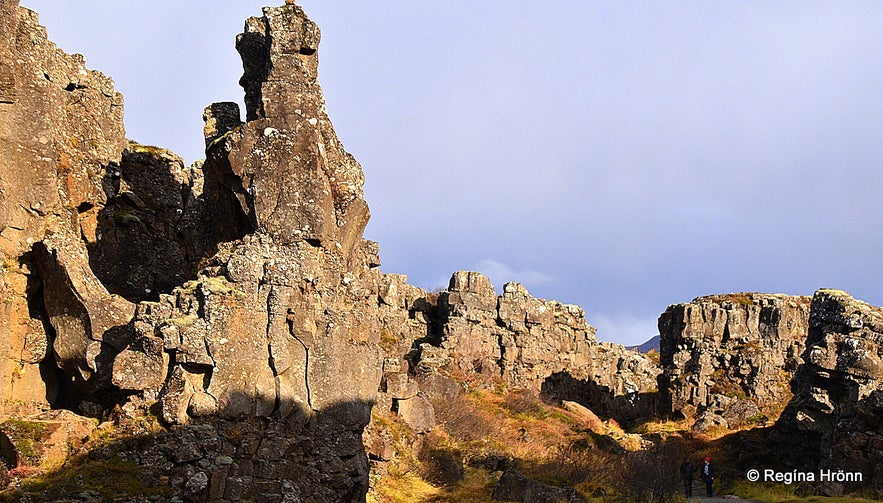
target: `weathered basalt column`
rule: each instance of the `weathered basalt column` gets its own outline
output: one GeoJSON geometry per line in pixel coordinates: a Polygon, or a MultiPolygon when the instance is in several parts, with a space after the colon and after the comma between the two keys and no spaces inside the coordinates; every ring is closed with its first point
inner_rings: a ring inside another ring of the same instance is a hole
{"type": "Polygon", "coordinates": [[[207,152],[206,193],[226,215],[237,216],[246,230],[267,233],[282,245],[304,241],[349,259],[359,244],[370,214],[362,192],[364,176],[358,163],[342,146],[327,115],[324,99],[317,79],[319,30],[298,5],[286,5],[281,7],[265,8],[263,17],[247,19],[244,32],[237,39],[237,47],[243,59],[244,74],[240,82],[246,93],[246,123],[221,135],[207,125],[207,152]]]}
{"type": "Polygon", "coordinates": [[[263,498],[265,492],[312,501],[363,501],[368,481],[367,459],[361,436],[378,393],[383,368],[382,332],[397,341],[408,328],[389,324],[389,289],[381,296],[380,285],[391,285],[378,270],[377,246],[361,237],[370,214],[362,196],[363,175],[359,165],[342,147],[327,116],[321,90],[316,79],[319,31],[297,5],[265,8],[263,17],[249,19],[237,42],[245,73],[241,82],[246,91],[246,122],[240,122],[238,105],[219,102],[205,109],[206,159],[203,190],[207,227],[204,232],[218,248],[203,260],[195,278],[152,302],[139,304],[132,326],[136,339],[114,360],[114,384],[149,403],[155,399],[164,422],[184,429],[205,428],[230,447],[224,454],[237,462],[201,488],[193,500],[263,498]],[[232,434],[243,424],[254,426],[257,438],[245,440],[232,434]]]}

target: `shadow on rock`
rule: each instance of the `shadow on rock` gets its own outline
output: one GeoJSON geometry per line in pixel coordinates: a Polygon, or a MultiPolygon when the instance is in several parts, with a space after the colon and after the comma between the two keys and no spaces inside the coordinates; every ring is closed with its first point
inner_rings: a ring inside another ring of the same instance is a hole
{"type": "MultiPolygon", "coordinates": [[[[8,467],[13,482],[0,496],[0,501],[64,500],[83,501],[124,501],[128,502],[169,501],[201,502],[214,501],[363,501],[368,488],[368,462],[361,436],[371,405],[363,402],[345,402],[291,420],[271,417],[253,417],[237,420],[213,417],[170,428],[163,427],[154,416],[133,416],[117,408],[114,420],[92,428],[83,447],[60,467],[37,476],[23,477],[39,471],[22,463],[22,451],[35,448],[34,439],[17,438],[14,448],[19,454],[19,466],[8,467]]],[[[4,455],[7,462],[17,458],[4,455]]],[[[33,430],[43,427],[34,422],[33,430]]]]}

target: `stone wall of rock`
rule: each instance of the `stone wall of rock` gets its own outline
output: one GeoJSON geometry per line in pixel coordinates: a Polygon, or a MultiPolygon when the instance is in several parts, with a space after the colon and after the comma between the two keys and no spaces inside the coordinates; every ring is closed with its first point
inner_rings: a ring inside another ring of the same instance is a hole
{"type": "MultiPolygon", "coordinates": [[[[246,230],[270,234],[280,245],[306,241],[348,258],[359,245],[370,214],[362,192],[364,175],[357,161],[343,149],[328,117],[324,99],[317,79],[320,30],[296,5],[265,9],[263,17],[247,19],[244,32],[237,37],[237,48],[243,59],[244,74],[240,82],[245,89],[246,123],[234,128],[239,112],[215,104],[207,110],[206,117],[218,122],[207,129],[206,197],[225,215],[236,215],[246,230]]],[[[229,226],[230,221],[219,220],[220,225],[229,226]]]]}
{"type": "Polygon", "coordinates": [[[806,297],[746,293],[701,297],[687,303],[670,306],[659,318],[660,344],[662,412],[681,418],[702,418],[699,427],[714,424],[735,426],[749,419],[762,420],[761,414],[771,414],[791,397],[789,385],[792,376],[803,361],[802,357],[809,321],[810,299],[806,297]]]}
{"type": "Polygon", "coordinates": [[[439,347],[449,353],[453,365],[461,372],[487,373],[516,387],[540,391],[544,382],[553,374],[566,372],[576,379],[590,379],[618,394],[649,391],[656,388],[654,366],[646,358],[615,344],[599,343],[595,338],[596,329],[588,324],[581,307],[532,297],[521,283],[509,283],[504,286],[502,295],[497,296],[489,280],[478,273],[462,271],[453,274],[448,290],[440,295],[439,301],[441,325],[439,347]]]}
{"type": "Polygon", "coordinates": [[[22,414],[62,406],[104,419],[112,408],[133,419],[154,409],[173,428],[165,435],[177,451],[139,460],[153,470],[171,463],[186,471],[177,490],[195,502],[232,491],[236,499],[257,500],[265,493],[317,501],[360,501],[367,489],[367,460],[361,438],[377,393],[385,360],[382,344],[402,354],[421,329],[419,312],[404,307],[398,291],[410,291],[402,278],[380,274],[377,245],[361,238],[369,213],[362,196],[362,169],[340,144],[329,121],[316,77],[318,30],[295,5],[264,9],[264,17],[249,19],[237,45],[243,57],[248,114],[244,124],[230,104],[215,104],[206,110],[207,163],[188,168],[173,153],[124,140],[121,97],[104,75],[84,69],[82,57],[66,55],[49,42],[35,14],[8,0],[0,1],[4,37],[0,57],[0,241],[4,264],[0,285],[5,298],[0,328],[9,335],[0,354],[1,398],[5,404],[30,402],[29,409],[2,411],[22,414]],[[211,428],[214,447],[186,449],[192,426],[211,428]],[[208,455],[231,458],[204,485],[208,455]],[[257,421],[253,442],[231,434],[245,420],[257,421]]]}
{"type": "Polygon", "coordinates": [[[812,300],[808,336],[803,356],[804,364],[797,372],[793,382],[794,396],[773,429],[773,445],[779,446],[776,452],[793,466],[814,470],[831,470],[862,474],[862,483],[835,483],[822,485],[826,493],[833,495],[858,489],[869,489],[883,492],[883,366],[883,308],[872,306],[838,290],[818,290],[812,300]]]}
{"type": "MultiPolygon", "coordinates": [[[[427,326],[419,325],[426,336],[416,341],[417,350],[407,358],[417,381],[430,381],[429,387],[439,387],[443,394],[449,394],[451,387],[439,384],[443,379],[435,374],[450,376],[474,386],[494,387],[503,384],[513,388],[530,390],[553,399],[578,401],[602,414],[628,420],[655,412],[658,367],[645,356],[628,350],[617,344],[596,342],[594,328],[587,323],[582,309],[577,306],[532,297],[521,283],[509,283],[504,286],[502,295],[497,295],[488,278],[476,272],[460,271],[453,274],[448,289],[433,297],[420,314],[427,326]]],[[[418,414],[425,425],[427,412],[418,414]]],[[[429,407],[423,403],[418,407],[424,411],[429,407]]],[[[427,402],[418,395],[416,402],[427,402]]]]}

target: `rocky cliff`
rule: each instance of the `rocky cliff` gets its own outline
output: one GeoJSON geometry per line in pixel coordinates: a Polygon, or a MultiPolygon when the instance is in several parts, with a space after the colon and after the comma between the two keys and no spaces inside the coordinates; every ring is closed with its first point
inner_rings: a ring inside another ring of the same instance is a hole
{"type": "Polygon", "coordinates": [[[16,1],[0,1],[0,23],[4,35],[0,44],[0,251],[3,261],[0,282],[2,297],[0,329],[7,336],[0,351],[3,381],[0,387],[0,399],[5,409],[39,410],[70,402],[70,396],[88,394],[85,388],[101,388],[100,368],[109,363],[109,355],[125,346],[124,328],[135,309],[131,303],[109,293],[88,265],[88,245],[95,242],[98,214],[107,201],[104,184],[113,178],[126,144],[122,119],[123,97],[114,90],[112,81],[100,73],[85,68],[82,56],[68,56],[49,41],[34,12],[19,8],[16,1]]]}
{"type": "Polygon", "coordinates": [[[805,350],[802,356],[805,363],[797,372],[792,384],[794,395],[774,428],[773,439],[778,455],[804,470],[826,470],[863,474],[860,483],[835,479],[822,487],[828,495],[861,488],[883,489],[883,354],[883,308],[873,307],[839,290],[819,290],[813,297],[805,350]]]}
{"type": "Polygon", "coordinates": [[[660,379],[661,412],[675,417],[698,419],[696,428],[703,429],[715,424],[726,427],[743,425],[748,421],[762,423],[778,413],[791,396],[789,384],[794,373],[801,364],[809,320],[810,298],[766,294],[746,293],[700,297],[689,303],[672,305],[659,317],[660,345],[660,362],[663,369],[660,379]]]}
{"type": "MultiPolygon", "coordinates": [[[[204,109],[206,160],[187,167],[173,152],[124,139],[121,98],[108,77],[85,68],[82,56],[69,56],[50,43],[35,14],[11,0],[0,0],[0,104],[0,331],[6,335],[0,353],[0,455],[7,467],[48,471],[92,445],[88,458],[130,470],[101,480],[132,478],[131,501],[166,499],[180,501],[363,501],[369,486],[369,455],[379,464],[395,456],[389,424],[372,420],[372,410],[425,437],[471,391],[517,390],[522,398],[577,402],[604,416],[626,422],[663,414],[696,420],[696,427],[738,427],[773,419],[790,399],[770,438],[781,448],[808,437],[792,461],[796,465],[860,470],[867,477],[881,478],[881,311],[839,292],[823,289],[812,298],[756,294],[712,295],[669,307],[659,320],[661,364],[616,344],[598,342],[580,307],[532,297],[522,284],[507,283],[499,296],[486,277],[468,271],[454,272],[447,290],[432,293],[408,284],[405,276],[380,272],[379,245],[362,238],[370,213],[361,191],[365,173],[335,135],[317,79],[320,30],[291,1],[248,20],[236,43],[244,67],[245,117],[235,103],[215,103],[204,109]]],[[[599,432],[614,427],[575,403],[599,432]]]]}
{"type": "Polygon", "coordinates": [[[249,19],[236,44],[243,56],[248,121],[241,123],[236,108],[222,103],[206,110],[207,163],[187,168],[174,153],[125,141],[122,123],[122,100],[107,77],[84,68],[83,58],[68,56],[49,42],[34,13],[4,0],[2,15],[4,30],[2,70],[2,194],[4,327],[9,336],[3,358],[3,406],[23,414],[61,406],[102,419],[115,407],[126,418],[156,410],[167,425],[182,425],[163,440],[200,454],[182,461],[180,450],[146,446],[129,455],[152,472],[168,472],[170,464],[191,499],[216,499],[231,491],[249,500],[260,492],[329,500],[359,500],[367,489],[367,460],[360,440],[380,381],[382,359],[377,247],[361,238],[369,213],[361,194],[363,176],[359,165],[343,150],[328,120],[316,78],[318,29],[296,5],[266,9],[263,17],[249,19]],[[229,427],[245,418],[252,421],[248,434],[230,435],[229,427]],[[219,455],[234,461],[220,465],[203,462],[219,455]],[[198,429],[199,445],[186,442],[198,429]],[[257,457],[266,463],[256,467],[249,462],[257,457]]]}
{"type": "Polygon", "coordinates": [[[606,416],[628,421],[638,417],[655,414],[658,367],[645,356],[628,350],[623,345],[599,342],[595,338],[595,328],[587,323],[582,309],[577,306],[532,297],[522,284],[508,282],[498,296],[488,278],[476,272],[460,271],[453,274],[448,289],[435,295],[411,289],[412,299],[401,306],[420,306],[410,323],[424,333],[402,357],[405,366],[395,365],[385,370],[385,398],[416,428],[425,430],[432,421],[432,403],[443,408],[450,399],[453,379],[479,389],[504,387],[526,390],[553,400],[572,400],[588,406],[606,416]],[[411,409],[419,403],[419,412],[411,409]]]}
{"type": "Polygon", "coordinates": [[[657,369],[643,358],[617,345],[599,344],[579,307],[532,298],[520,284],[508,284],[499,297],[487,279],[476,273],[456,272],[447,291],[434,295],[407,284],[405,276],[379,272],[378,246],[362,237],[370,213],[362,195],[363,171],[334,133],[317,79],[319,30],[297,5],[265,8],[262,16],[248,19],[236,42],[244,67],[245,119],[235,103],[215,103],[204,110],[206,160],[188,167],[174,153],[124,139],[121,98],[108,78],[84,67],[83,57],[66,55],[49,42],[34,13],[6,0],[0,2],[4,32],[0,87],[0,205],[3,311],[0,323],[8,335],[0,368],[3,415],[27,418],[27,427],[12,420],[0,425],[0,441],[8,467],[31,463],[46,469],[55,462],[18,455],[26,444],[79,446],[68,438],[39,436],[38,432],[68,431],[70,436],[105,435],[109,424],[128,438],[92,456],[112,456],[132,464],[140,480],[166,481],[170,494],[192,501],[361,501],[368,488],[368,461],[361,437],[373,407],[397,414],[420,433],[434,429],[434,408],[449,406],[465,384],[481,387],[504,385],[584,402],[609,414],[635,414],[636,396],[654,391],[657,369]],[[90,422],[54,413],[34,415],[52,409],[67,409],[105,422],[96,434],[90,422]]]}

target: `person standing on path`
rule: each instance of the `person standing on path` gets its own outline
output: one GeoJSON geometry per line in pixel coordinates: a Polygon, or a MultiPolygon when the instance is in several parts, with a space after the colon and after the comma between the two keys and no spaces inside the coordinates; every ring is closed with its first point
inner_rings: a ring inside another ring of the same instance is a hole
{"type": "Polygon", "coordinates": [[[695,469],[689,459],[685,457],[680,467],[680,473],[683,484],[685,496],[688,498],[692,498],[692,488],[695,469]]]}
{"type": "Polygon", "coordinates": [[[706,493],[707,497],[712,497],[713,494],[712,487],[714,476],[714,466],[711,462],[711,458],[707,456],[704,460],[704,464],[702,468],[702,478],[705,483],[706,487],[706,493]]]}

